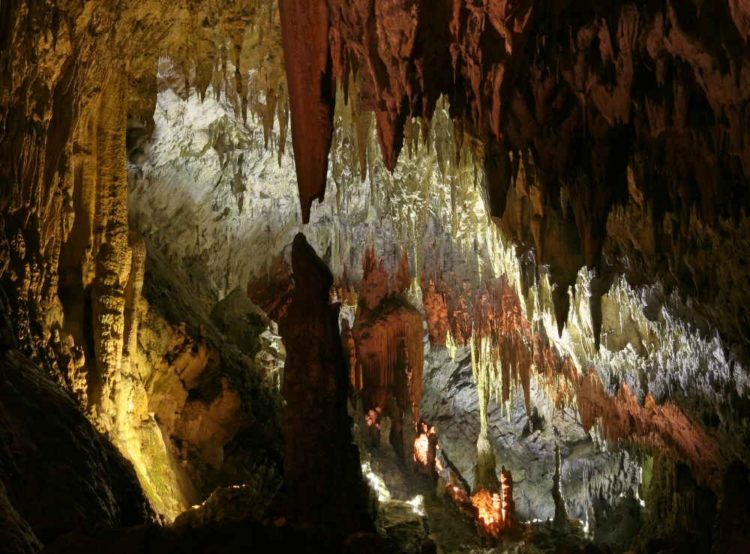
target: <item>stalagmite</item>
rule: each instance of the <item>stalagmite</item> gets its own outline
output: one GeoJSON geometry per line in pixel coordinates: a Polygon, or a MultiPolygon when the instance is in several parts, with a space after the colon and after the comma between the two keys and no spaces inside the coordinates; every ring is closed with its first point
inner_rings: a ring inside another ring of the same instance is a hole
{"type": "Polygon", "coordinates": [[[513,482],[511,473],[503,466],[501,470],[500,480],[501,488],[503,528],[512,532],[515,528],[517,524],[515,513],[515,503],[513,497],[513,482]]]}
{"type": "Polygon", "coordinates": [[[554,458],[555,468],[553,478],[553,484],[551,492],[555,507],[554,526],[562,531],[569,527],[569,522],[564,499],[561,490],[561,467],[562,465],[559,446],[556,445],[554,458]]]}
{"type": "Polygon", "coordinates": [[[287,315],[280,329],[287,353],[282,390],[287,403],[284,414],[284,467],[288,493],[290,519],[299,525],[326,525],[345,535],[369,528],[365,485],[361,474],[357,450],[352,441],[351,422],[346,410],[348,379],[337,319],[337,309],[329,304],[329,293],[334,278],[301,233],[295,237],[292,249],[292,267],[295,283],[287,315]]]}

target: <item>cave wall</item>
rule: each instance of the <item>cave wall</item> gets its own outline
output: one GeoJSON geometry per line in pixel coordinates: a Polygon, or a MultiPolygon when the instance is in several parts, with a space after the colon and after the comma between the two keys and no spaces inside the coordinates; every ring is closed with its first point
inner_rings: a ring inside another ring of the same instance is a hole
{"type": "Polygon", "coordinates": [[[37,552],[45,544],[72,530],[93,532],[98,529],[143,524],[155,517],[140,487],[133,468],[109,442],[83,415],[75,401],[62,390],[47,373],[18,351],[3,352],[0,362],[2,373],[2,395],[0,399],[0,422],[2,426],[2,448],[0,452],[0,476],[2,480],[2,509],[0,513],[0,524],[3,546],[9,552],[37,552]]]}
{"type": "MultiPolygon", "coordinates": [[[[225,467],[223,447],[229,445],[235,457],[250,447],[235,440],[262,419],[272,429],[275,402],[272,383],[261,385],[261,367],[237,348],[222,358],[215,352],[226,339],[215,327],[205,336],[198,327],[179,329],[189,314],[168,318],[162,304],[156,309],[142,298],[147,264],[146,245],[129,225],[128,162],[137,155],[140,142],[151,133],[158,86],[156,76],[160,55],[174,60],[178,81],[204,93],[207,88],[226,89],[239,118],[260,108],[253,102],[255,87],[276,91],[280,70],[251,80],[248,69],[262,64],[270,54],[257,30],[261,24],[273,23],[276,12],[256,2],[177,4],[129,2],[112,5],[102,2],[40,4],[16,1],[4,3],[0,15],[1,38],[0,53],[0,120],[0,175],[2,226],[0,282],[3,292],[3,349],[17,349],[54,378],[63,394],[69,394],[102,434],[132,460],[151,503],[168,519],[207,495],[219,483],[240,478],[225,467]],[[213,364],[198,365],[202,378],[186,392],[181,382],[171,389],[163,383],[178,376],[181,361],[175,351],[175,334],[188,344],[186,358],[200,358],[199,342],[204,341],[204,350],[213,352],[213,364]],[[170,426],[158,408],[159,386],[162,400],[177,389],[171,410],[177,407],[179,424],[170,426]],[[192,475],[185,475],[183,458],[191,458],[192,475]],[[200,455],[185,454],[193,447],[200,455]],[[210,445],[210,434],[219,440],[210,445]]],[[[124,469],[114,466],[102,469],[113,479],[124,469]]],[[[103,525],[122,524],[114,513],[103,525]]],[[[210,326],[209,309],[197,310],[210,326]]],[[[104,438],[93,450],[110,448],[104,438]]],[[[191,293],[177,291],[185,299],[191,293]]]]}

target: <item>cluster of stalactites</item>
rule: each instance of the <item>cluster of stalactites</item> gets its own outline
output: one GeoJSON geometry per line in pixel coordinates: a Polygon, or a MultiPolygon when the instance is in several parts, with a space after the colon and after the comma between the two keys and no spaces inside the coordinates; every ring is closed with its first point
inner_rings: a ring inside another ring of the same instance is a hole
{"type": "Polygon", "coordinates": [[[413,410],[417,415],[422,395],[424,354],[421,316],[416,312],[400,310],[375,321],[367,327],[367,336],[360,332],[357,338],[357,356],[360,375],[358,382],[361,386],[388,389],[397,384],[396,372],[406,371],[406,383],[413,410]]]}
{"type": "MultiPolygon", "coordinates": [[[[559,328],[564,327],[570,304],[568,292],[583,264],[604,273],[609,269],[640,273],[619,265],[617,252],[607,252],[611,216],[625,203],[641,224],[638,233],[614,239],[617,250],[631,242],[637,255],[665,269],[659,276],[697,286],[701,285],[677,244],[682,244],[694,214],[711,227],[722,217],[744,217],[748,199],[744,192],[750,169],[748,129],[739,115],[747,111],[748,95],[742,76],[747,74],[748,58],[743,47],[750,33],[746,3],[733,1],[691,2],[656,7],[614,3],[586,16],[571,5],[555,6],[542,2],[470,2],[462,0],[440,3],[390,2],[332,0],[324,4],[287,0],[280,7],[308,23],[305,36],[290,32],[284,45],[291,76],[313,69],[314,81],[301,79],[299,117],[307,120],[298,131],[308,144],[330,143],[331,124],[311,126],[321,113],[332,112],[332,83],[338,82],[357,111],[368,112],[365,125],[354,125],[356,135],[369,134],[373,118],[385,168],[395,170],[402,149],[408,151],[440,111],[440,97],[448,96],[455,143],[437,151],[459,150],[470,141],[482,162],[489,211],[515,241],[535,248],[536,259],[549,267],[559,328]],[[679,255],[665,265],[659,250],[675,251],[679,255]],[[652,182],[665,182],[665,187],[652,188],[652,182]],[[465,141],[464,127],[474,139],[465,141]],[[320,46],[310,41],[322,36],[320,46]]],[[[324,189],[329,149],[299,174],[304,213],[324,189]],[[323,189],[306,190],[313,183],[323,189]]],[[[599,290],[592,291],[595,344],[601,319],[596,300],[608,286],[604,278],[599,290]]],[[[362,176],[369,160],[361,139],[355,141],[362,176]]]]}
{"type": "Polygon", "coordinates": [[[167,40],[159,66],[159,87],[172,89],[185,100],[193,91],[202,101],[210,93],[218,100],[222,98],[232,106],[237,117],[246,123],[249,117],[259,120],[263,129],[263,147],[277,149],[280,162],[285,152],[289,125],[289,98],[284,70],[279,15],[276,3],[265,0],[246,0],[232,8],[215,13],[205,13],[203,25],[197,25],[195,18],[187,15],[176,18],[173,34],[178,38],[173,41],[167,40]],[[206,26],[209,21],[215,26],[206,26]]]}
{"type": "Polygon", "coordinates": [[[363,275],[355,326],[351,331],[345,330],[344,339],[350,353],[352,382],[356,390],[366,390],[371,398],[382,400],[391,393],[398,398],[408,397],[414,417],[417,419],[422,396],[424,356],[422,315],[404,298],[411,279],[409,256],[404,253],[392,279],[385,267],[384,261],[377,256],[373,248],[368,248],[363,258],[363,275]]]}
{"type": "Polygon", "coordinates": [[[463,138],[463,129],[453,123],[446,100],[439,102],[431,124],[419,119],[408,119],[405,124],[405,149],[394,172],[388,172],[378,146],[373,117],[360,97],[358,83],[349,76],[348,96],[341,86],[338,91],[333,124],[334,129],[329,157],[330,167],[328,185],[336,195],[333,206],[337,213],[344,214],[351,208],[351,191],[361,187],[356,181],[370,179],[368,201],[392,226],[398,242],[411,253],[416,274],[424,270],[430,273],[446,269],[440,258],[432,255],[433,242],[425,239],[425,228],[438,221],[439,232],[450,233],[453,250],[469,261],[477,263],[475,244],[488,222],[486,212],[475,207],[483,201],[479,186],[483,178],[482,164],[463,138]]]}
{"type": "Polygon", "coordinates": [[[465,280],[459,284],[448,284],[445,280],[432,277],[423,279],[424,307],[430,341],[433,347],[447,347],[454,353],[460,346],[470,346],[473,374],[479,390],[481,420],[485,420],[489,399],[495,399],[503,407],[509,407],[516,389],[522,389],[527,413],[531,413],[531,379],[537,379],[537,384],[544,388],[553,408],[573,405],[576,401],[575,386],[578,373],[571,358],[560,355],[547,339],[542,329],[536,328],[526,316],[518,292],[506,276],[497,279],[487,278],[478,287],[465,280]]]}
{"type": "Polygon", "coordinates": [[[472,369],[480,394],[480,410],[483,422],[486,421],[487,403],[491,394],[502,404],[508,404],[515,384],[522,386],[527,413],[531,414],[530,397],[530,382],[534,353],[533,335],[530,323],[524,318],[517,295],[504,278],[491,284],[477,294],[474,304],[472,333],[469,338],[472,360],[472,369]]]}

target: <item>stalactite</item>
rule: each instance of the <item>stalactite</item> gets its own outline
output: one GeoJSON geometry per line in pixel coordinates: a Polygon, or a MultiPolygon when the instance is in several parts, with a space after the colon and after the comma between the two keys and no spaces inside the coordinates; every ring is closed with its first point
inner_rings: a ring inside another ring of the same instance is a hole
{"type": "Polygon", "coordinates": [[[298,181],[303,224],[309,221],[312,201],[324,197],[329,154],[333,133],[333,120],[335,96],[329,51],[329,10],[327,4],[311,3],[306,0],[282,0],[279,5],[292,121],[292,135],[298,181]]]}
{"type": "Polygon", "coordinates": [[[513,389],[518,386],[522,387],[527,414],[531,414],[530,384],[534,359],[532,351],[533,337],[530,324],[523,315],[518,297],[504,278],[496,282],[487,284],[487,288],[478,292],[475,298],[472,318],[474,323],[471,338],[473,368],[478,387],[494,395],[501,405],[508,405],[512,396],[513,389]]]}
{"type": "Polygon", "coordinates": [[[448,308],[445,295],[437,290],[435,280],[431,278],[424,294],[424,303],[425,315],[428,327],[430,342],[433,347],[446,346],[449,334],[448,308]]]}

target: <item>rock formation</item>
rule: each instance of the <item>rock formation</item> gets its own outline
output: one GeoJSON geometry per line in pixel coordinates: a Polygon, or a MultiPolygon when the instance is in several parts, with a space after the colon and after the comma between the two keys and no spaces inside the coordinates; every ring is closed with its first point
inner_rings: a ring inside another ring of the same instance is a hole
{"type": "Polygon", "coordinates": [[[335,93],[329,49],[329,16],[327,6],[322,3],[308,2],[304,0],[281,0],[279,6],[282,22],[283,41],[292,121],[292,133],[303,223],[307,223],[310,218],[310,211],[313,200],[322,200],[325,193],[329,150],[332,142],[335,93]]]}
{"type": "Polygon", "coordinates": [[[405,279],[397,274],[391,284],[382,260],[378,260],[373,250],[369,250],[364,260],[362,288],[355,323],[352,331],[356,352],[356,364],[361,367],[362,377],[361,392],[365,410],[378,410],[391,419],[390,435],[389,440],[400,458],[406,461],[411,457],[411,434],[408,430],[416,428],[421,403],[423,375],[423,339],[422,316],[403,296],[405,279]]]}
{"type": "MultiPolygon", "coordinates": [[[[0,406],[6,438],[0,451],[0,531],[9,550],[179,549],[191,542],[207,549],[218,535],[240,547],[282,548],[319,539],[322,548],[338,548],[342,538],[326,535],[333,521],[343,534],[368,528],[347,413],[347,388],[357,437],[369,420],[373,436],[387,429],[402,461],[412,458],[414,425],[423,418],[438,430],[443,459],[456,477],[440,489],[456,500],[447,507],[477,518],[469,492],[486,489],[482,506],[529,520],[551,518],[557,503],[561,536],[582,538],[576,518],[602,548],[658,550],[670,546],[727,552],[747,549],[745,488],[750,461],[748,315],[750,131],[748,126],[750,7],[743,1],[536,2],[531,0],[243,0],[44,3],[10,0],[0,6],[0,363],[6,385],[0,406]],[[286,398],[286,444],[281,437],[281,380],[286,398]],[[195,504],[175,528],[161,527],[195,504]],[[141,525],[151,517],[144,498],[162,523],[141,525]],[[294,238],[303,224],[309,245],[294,238]]],[[[409,513],[409,498],[397,498],[390,524],[415,550],[430,542],[424,520],[409,513]]],[[[430,533],[465,537],[428,493],[430,533]]],[[[389,533],[354,537],[347,548],[382,547],[389,533]]]]}
{"type": "Polygon", "coordinates": [[[37,552],[41,546],[70,531],[136,525],[149,521],[153,514],[140,488],[133,469],[113,446],[106,441],[83,415],[73,399],[66,395],[46,373],[17,350],[8,350],[0,360],[2,379],[0,398],[0,422],[2,426],[2,447],[0,451],[0,489],[2,493],[2,541],[9,552],[37,552]]]}
{"type": "Polygon", "coordinates": [[[372,527],[368,521],[367,494],[351,432],[351,422],[346,409],[349,380],[338,327],[338,307],[329,303],[329,293],[334,281],[331,273],[302,235],[298,233],[292,247],[292,268],[295,284],[287,315],[280,330],[287,352],[282,390],[286,403],[283,426],[284,442],[284,472],[291,521],[297,525],[321,525],[345,536],[372,527]]]}
{"type": "MultiPolygon", "coordinates": [[[[331,3],[327,18],[320,15],[312,33],[329,35],[329,41],[315,53],[300,57],[290,44],[285,44],[288,73],[295,76],[313,55],[327,57],[336,80],[345,84],[354,73],[362,107],[374,111],[385,166],[393,170],[404,142],[406,120],[411,117],[431,118],[440,95],[449,97],[452,115],[481,145],[490,213],[522,244],[533,245],[539,261],[547,264],[560,293],[555,297],[560,326],[568,314],[566,289],[574,284],[577,270],[583,264],[605,275],[612,269],[636,276],[632,268],[617,263],[618,253],[658,269],[658,251],[670,251],[667,268],[654,273],[687,292],[702,288],[693,269],[699,251],[689,248],[679,255],[670,246],[670,236],[691,244],[705,233],[720,244],[724,225],[743,226],[748,159],[746,131],[733,114],[741,114],[749,98],[742,81],[747,72],[745,11],[731,2],[714,3],[708,13],[698,4],[651,6],[627,5],[601,10],[594,6],[544,6],[531,1],[474,3],[457,0],[430,6],[414,1],[331,3]],[[640,232],[628,244],[604,253],[607,236],[620,232],[608,220],[611,213],[615,220],[632,217],[640,232]],[[713,131],[727,137],[727,141],[711,141],[713,131]],[[714,28],[721,29],[721,41],[714,41],[714,28]],[[667,181],[660,190],[651,181],[667,181]]],[[[716,292],[703,299],[714,309],[722,305],[736,315],[736,323],[720,326],[730,340],[739,341],[742,316],[716,292]]],[[[320,125],[310,141],[323,144],[331,130],[320,125]]],[[[725,279],[713,272],[713,290],[725,279]]]]}

